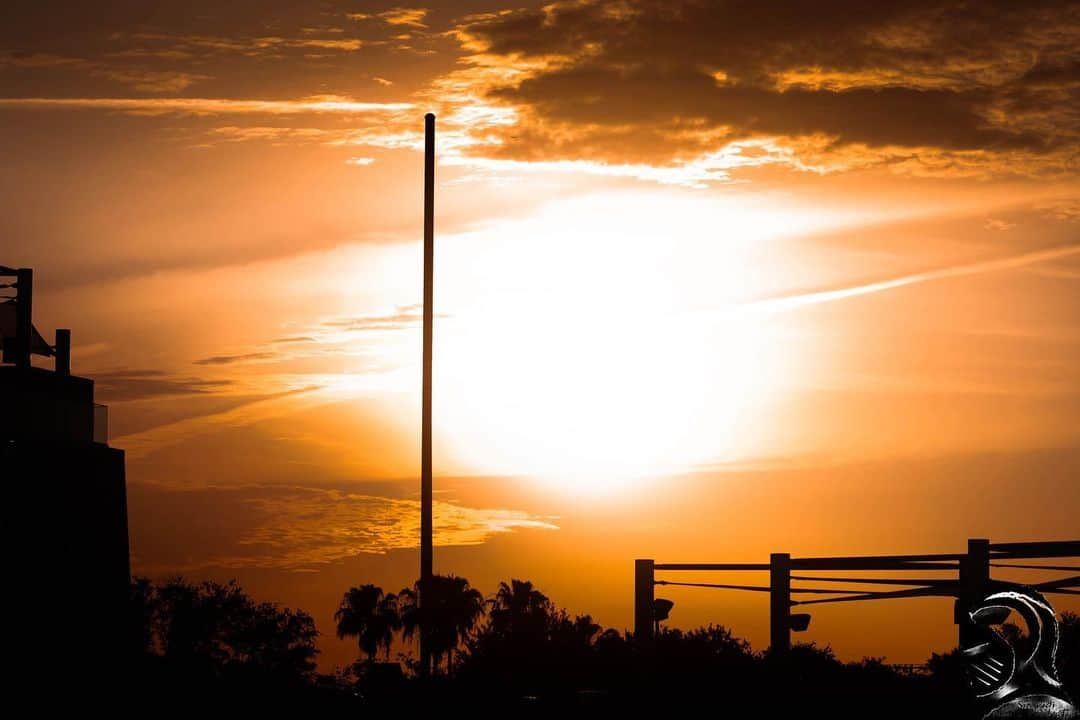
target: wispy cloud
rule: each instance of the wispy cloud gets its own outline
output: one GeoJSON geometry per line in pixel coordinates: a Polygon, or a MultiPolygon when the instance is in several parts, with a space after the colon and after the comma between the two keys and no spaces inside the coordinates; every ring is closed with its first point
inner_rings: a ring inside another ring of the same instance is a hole
{"type": "MultiPolygon", "coordinates": [[[[363,553],[378,553],[418,547],[420,513],[418,501],[336,491],[316,491],[253,499],[249,501],[269,520],[239,541],[252,553],[223,559],[221,563],[230,566],[246,566],[295,568],[338,561],[363,553]]],[[[436,544],[440,546],[464,546],[481,544],[493,536],[521,529],[558,529],[550,520],[517,510],[497,508],[487,509],[472,508],[436,500],[433,509],[436,544]]]]}
{"type": "Polygon", "coordinates": [[[104,68],[94,71],[95,75],[102,76],[131,87],[137,91],[155,93],[175,93],[183,90],[198,82],[213,79],[209,75],[185,72],[169,71],[154,71],[138,69],[127,69],[104,68]]]}
{"type": "Polygon", "coordinates": [[[274,352],[262,351],[264,352],[253,352],[230,355],[222,355],[212,356],[195,361],[196,365],[226,365],[271,360],[277,358],[278,354],[274,352]]]}
{"type": "Polygon", "coordinates": [[[201,394],[220,392],[232,384],[230,380],[214,380],[174,375],[159,370],[141,369],[116,369],[92,373],[99,398],[106,401],[124,401],[166,396],[201,394]]]}
{"type": "Polygon", "coordinates": [[[236,54],[253,57],[279,53],[284,50],[298,50],[315,49],[351,52],[362,48],[365,42],[358,38],[335,37],[340,34],[340,29],[327,29],[334,37],[312,37],[313,33],[301,28],[299,37],[271,36],[254,36],[176,35],[165,33],[134,33],[126,36],[135,41],[155,43],[166,43],[171,51],[192,52],[191,51],[236,54]]]}
{"type": "MultiPolygon", "coordinates": [[[[322,325],[335,331],[359,332],[364,331],[391,330],[398,330],[418,326],[422,320],[423,314],[421,305],[413,305],[399,306],[395,311],[387,313],[366,314],[353,317],[336,318],[324,321],[322,325]]],[[[445,314],[438,317],[447,317],[445,314]]]]}
{"type": "Polygon", "coordinates": [[[933,281],[1005,270],[1027,266],[1080,254],[1080,245],[1068,245],[990,260],[975,262],[927,271],[864,284],[758,300],[742,305],[743,309],[756,311],[777,312],[842,300],[933,281]]]}
{"type": "Polygon", "coordinates": [[[50,98],[38,97],[16,98],[0,98],[0,108],[33,110],[39,109],[100,110],[148,114],[175,113],[197,115],[254,114],[286,115],[311,113],[316,114],[355,114],[405,111],[415,107],[410,103],[373,103],[356,101],[343,96],[321,95],[291,100],[267,100],[208,98],[110,98],[88,97],[50,98]]]}
{"type": "MultiPolygon", "coordinates": [[[[230,534],[199,553],[167,551],[148,566],[136,558],[140,572],[159,574],[196,571],[209,567],[241,568],[246,567],[304,570],[362,555],[416,549],[419,538],[419,502],[396,494],[400,488],[381,483],[364,485],[360,490],[254,484],[226,487],[167,489],[139,485],[137,492],[154,494],[156,503],[181,516],[196,508],[229,517],[230,534]],[[389,491],[390,495],[376,494],[381,490],[389,491]]],[[[497,536],[526,529],[556,530],[553,519],[513,509],[496,507],[476,508],[442,500],[434,502],[435,543],[440,546],[466,546],[482,544],[497,536]]],[[[202,538],[192,538],[190,544],[202,547],[202,538]]]]}
{"type": "Polygon", "coordinates": [[[429,12],[426,8],[395,7],[379,13],[350,13],[346,15],[350,20],[358,21],[379,20],[390,25],[405,26],[423,29],[427,27],[424,21],[429,12]]]}
{"type": "Polygon", "coordinates": [[[130,459],[138,459],[165,448],[212,430],[228,427],[243,427],[296,412],[305,408],[328,403],[329,398],[317,397],[314,391],[319,387],[306,387],[260,398],[218,413],[187,418],[170,424],[158,426],[144,431],[110,439],[111,445],[124,449],[130,459]]]}
{"type": "Polygon", "coordinates": [[[0,68],[5,66],[23,68],[49,68],[70,65],[79,65],[87,62],[81,58],[67,56],[48,53],[30,52],[12,52],[0,57],[0,68]]]}

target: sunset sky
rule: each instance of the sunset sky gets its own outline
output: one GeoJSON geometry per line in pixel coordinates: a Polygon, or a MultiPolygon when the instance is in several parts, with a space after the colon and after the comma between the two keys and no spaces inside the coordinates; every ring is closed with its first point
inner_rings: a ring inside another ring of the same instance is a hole
{"type": "MultiPolygon", "coordinates": [[[[529,578],[562,605],[620,629],[631,625],[632,561],[764,561],[770,551],[805,555],[962,551],[969,536],[1005,541],[1077,538],[1080,497],[1080,8],[1076,2],[709,2],[689,0],[434,3],[429,7],[340,0],[42,2],[5,0],[0,18],[0,264],[35,268],[35,325],[73,328],[74,372],[96,379],[98,401],[110,404],[111,444],[126,450],[133,568],[138,575],[236,578],[255,595],[312,611],[324,634],[324,666],[350,661],[355,650],[332,638],[331,613],[347,586],[371,581],[396,590],[417,577],[423,114],[438,114],[434,404],[437,572],[461,573],[488,594],[506,577],[529,578]]],[[[949,600],[820,606],[804,639],[831,645],[843,659],[880,655],[915,663],[955,643],[949,600]]],[[[719,621],[762,648],[767,644],[767,598],[713,590],[668,590],[676,627],[719,621]]]]}

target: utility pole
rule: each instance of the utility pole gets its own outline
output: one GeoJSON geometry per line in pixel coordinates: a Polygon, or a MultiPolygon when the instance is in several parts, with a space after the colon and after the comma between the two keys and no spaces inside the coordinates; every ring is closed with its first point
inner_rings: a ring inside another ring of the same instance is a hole
{"type": "Polygon", "coordinates": [[[16,272],[16,353],[15,362],[20,367],[27,368],[31,367],[31,350],[33,342],[32,310],[33,290],[33,270],[28,268],[19,268],[16,272]]]}
{"type": "Polygon", "coordinates": [[[653,559],[635,559],[634,623],[634,637],[636,642],[643,647],[651,646],[654,640],[655,570],[655,563],[653,559]]]}
{"type": "Polygon", "coordinates": [[[789,653],[791,645],[791,584],[790,575],[791,561],[789,553],[771,553],[770,561],[770,652],[779,657],[785,656],[789,653]]]}
{"type": "Polygon", "coordinates": [[[958,639],[961,647],[966,647],[975,639],[971,637],[973,627],[965,615],[972,603],[986,588],[990,580],[990,540],[981,538],[968,539],[967,555],[959,562],[959,580],[961,587],[961,597],[957,599],[954,619],[958,626],[958,639]]]}
{"type": "MultiPolygon", "coordinates": [[[[424,232],[423,342],[422,381],[421,498],[420,599],[421,608],[428,604],[430,598],[424,596],[428,593],[433,573],[433,494],[432,471],[432,371],[434,224],[435,119],[434,113],[426,113],[425,118],[424,232]]],[[[430,629],[426,612],[420,631],[421,674],[426,675],[431,671],[430,629]]]]}

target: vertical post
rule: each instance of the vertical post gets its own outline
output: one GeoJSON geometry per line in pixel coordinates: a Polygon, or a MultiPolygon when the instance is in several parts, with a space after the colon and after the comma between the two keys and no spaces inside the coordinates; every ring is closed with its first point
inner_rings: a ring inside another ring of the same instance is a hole
{"type": "MultiPolygon", "coordinates": [[[[432,361],[433,319],[433,260],[435,141],[435,114],[427,113],[425,117],[424,224],[423,335],[422,386],[421,495],[420,602],[422,607],[425,603],[424,593],[433,575],[433,494],[432,471],[432,361]]],[[[420,632],[421,673],[425,675],[430,672],[431,653],[428,635],[430,628],[422,626],[420,632]]]]}
{"type": "Polygon", "coordinates": [[[790,564],[790,555],[786,553],[772,553],[770,557],[770,653],[779,656],[786,655],[791,645],[791,628],[790,617],[791,613],[790,564]]]}
{"type": "Polygon", "coordinates": [[[70,375],[71,371],[70,359],[71,355],[71,333],[70,329],[57,329],[55,332],[55,370],[57,374],[64,375],[70,375]]]}
{"type": "Polygon", "coordinates": [[[20,367],[30,367],[31,348],[33,331],[32,322],[33,270],[28,268],[19,268],[16,272],[16,354],[15,362],[20,367]]]}
{"type": "Polygon", "coordinates": [[[634,626],[634,638],[640,645],[652,645],[654,629],[654,621],[655,561],[651,559],[635,559],[634,626]]]}
{"type": "Polygon", "coordinates": [[[965,648],[968,644],[970,631],[972,627],[963,615],[977,595],[983,592],[990,579],[990,543],[988,539],[968,539],[967,556],[960,561],[959,578],[961,586],[961,596],[957,600],[954,618],[959,627],[958,632],[959,645],[965,648]]]}

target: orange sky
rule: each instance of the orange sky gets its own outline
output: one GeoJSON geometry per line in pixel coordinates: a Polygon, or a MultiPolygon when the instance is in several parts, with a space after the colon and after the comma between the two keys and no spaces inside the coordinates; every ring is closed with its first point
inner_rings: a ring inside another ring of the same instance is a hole
{"type": "MultiPolygon", "coordinates": [[[[1080,268],[1077,83],[1080,13],[1072,3],[842,3],[761,11],[756,3],[588,1],[525,6],[476,1],[426,8],[371,2],[127,3],[6,2],[0,27],[1,263],[36,268],[36,325],[73,328],[75,372],[96,378],[99,398],[110,405],[112,444],[127,449],[135,572],[239,579],[258,595],[311,610],[326,634],[339,595],[350,584],[406,585],[416,574],[422,113],[439,114],[435,358],[436,570],[461,573],[486,592],[511,575],[530,578],[562,604],[620,628],[629,625],[632,559],[762,561],[771,550],[802,554],[960,551],[972,535],[1003,541],[1075,537],[1080,508],[1080,268]]],[[[832,644],[841,656],[918,661],[952,642],[951,610],[943,600],[816,608],[808,639],[832,644]]],[[[674,625],[721,621],[763,648],[767,638],[764,600],[713,591],[672,590],[674,625]]],[[[351,649],[327,639],[325,665],[349,661],[351,649]]]]}

